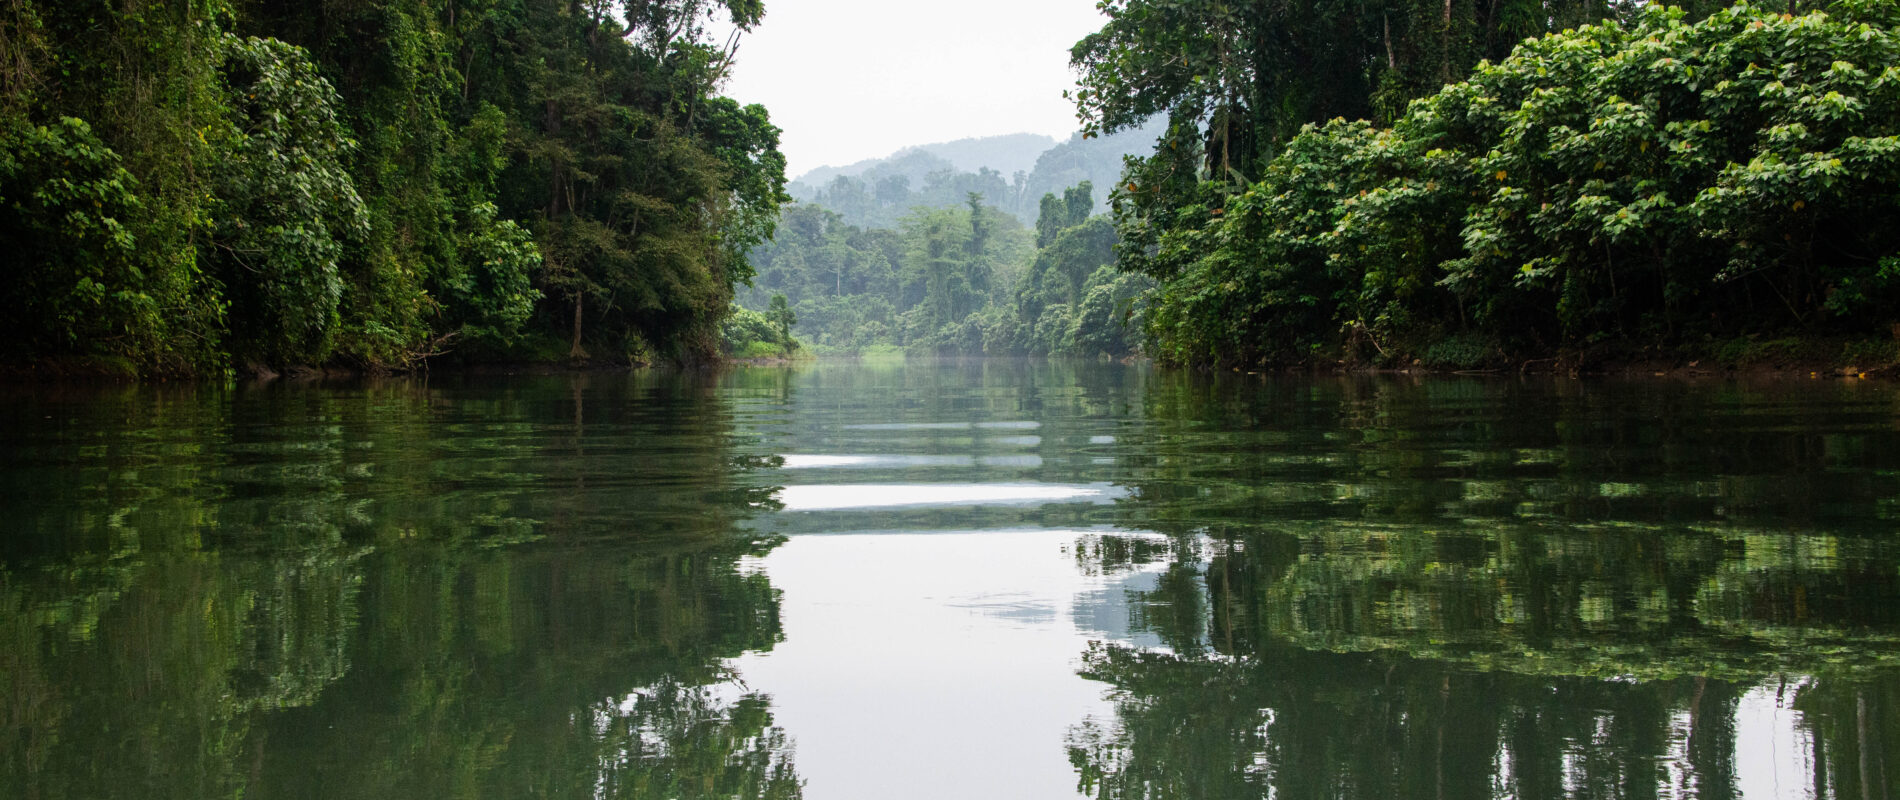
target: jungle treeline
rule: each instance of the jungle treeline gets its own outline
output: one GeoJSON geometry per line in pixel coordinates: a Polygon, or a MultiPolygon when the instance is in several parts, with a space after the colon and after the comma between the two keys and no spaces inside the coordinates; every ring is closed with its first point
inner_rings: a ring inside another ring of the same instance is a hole
{"type": "Polygon", "coordinates": [[[1144,315],[1152,354],[1168,362],[1222,366],[1333,363],[1515,367],[1523,359],[1605,352],[1706,353],[1783,337],[1857,341],[1891,351],[1900,267],[1900,8],[1888,1],[1673,7],[1568,0],[1322,3],[1296,13],[1275,4],[1108,0],[1108,24],[1072,50],[1081,77],[1074,99],[1090,133],[1112,133],[1165,113],[1170,123],[1153,156],[1135,159],[1111,198],[1120,268],[1157,281],[1144,315]]]}
{"type": "Polygon", "coordinates": [[[790,210],[777,133],[764,110],[719,95],[739,40],[764,18],[759,0],[326,0],[304,4],[267,0],[14,0],[0,7],[0,245],[16,268],[0,293],[0,363],[179,373],[321,364],[404,370],[431,360],[699,361],[734,352],[734,337],[789,349],[792,327],[819,352],[894,347],[937,353],[1150,354],[1169,363],[1230,366],[1333,363],[1475,367],[1592,353],[1721,353],[1801,340],[1857,342],[1873,360],[1900,361],[1900,287],[1900,9],[1890,2],[1646,6],[1590,0],[1346,0],[1312,5],[1106,0],[1103,27],[1072,48],[1081,133],[1029,174],[951,171],[923,156],[834,180],[790,210]],[[1125,169],[1105,187],[1092,142],[1159,130],[1152,152],[1115,152],[1125,169]]]}
{"type": "Polygon", "coordinates": [[[1094,186],[1086,180],[1061,192],[1044,193],[1032,229],[976,192],[968,192],[961,208],[912,207],[891,227],[858,226],[842,213],[813,203],[787,206],[774,240],[755,253],[758,275],[751,288],[740,292],[740,319],[755,310],[769,312],[767,302],[789,303],[801,341],[818,354],[862,354],[897,350],[929,356],[1012,355],[1126,357],[1139,351],[1141,305],[1153,284],[1147,277],[1115,269],[1116,229],[1106,216],[1095,215],[1094,186]]]}
{"type": "Polygon", "coordinates": [[[720,96],[740,35],[762,21],[759,0],[311,0],[13,0],[0,6],[0,246],[12,268],[0,296],[0,360],[17,365],[68,364],[111,371],[195,373],[322,364],[402,370],[434,357],[690,361],[717,357],[719,328],[737,286],[752,275],[746,251],[770,238],[784,194],[784,160],[766,110],[720,96]]]}
{"type": "Polygon", "coordinates": [[[1158,118],[1108,136],[1078,135],[1039,151],[1027,149],[1049,140],[1032,136],[1000,136],[909,148],[885,159],[811,171],[787,188],[798,203],[785,207],[776,238],[755,251],[756,281],[738,294],[740,307],[728,325],[728,352],[737,355],[772,349],[767,315],[775,298],[784,297],[802,343],[819,355],[901,351],[922,355],[1125,357],[1140,352],[1142,301],[1153,284],[1146,276],[1115,270],[1117,234],[1111,220],[1099,214],[1098,189],[1118,181],[1129,157],[1149,154],[1165,120],[1158,118]],[[1006,179],[988,164],[1008,165],[1034,163],[1006,179]]]}

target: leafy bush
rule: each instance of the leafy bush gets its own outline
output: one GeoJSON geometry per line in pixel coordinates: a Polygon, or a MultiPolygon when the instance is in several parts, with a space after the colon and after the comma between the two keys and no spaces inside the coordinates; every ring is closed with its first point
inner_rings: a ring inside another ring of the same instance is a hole
{"type": "Polygon", "coordinates": [[[796,348],[796,340],[781,338],[783,321],[776,321],[766,313],[757,312],[734,305],[721,324],[720,334],[722,351],[726,356],[740,358],[759,358],[787,356],[796,348]]]}
{"type": "Polygon", "coordinates": [[[1140,320],[1152,282],[1143,276],[1118,272],[1111,267],[1103,266],[1089,277],[1081,304],[1076,308],[1067,337],[1069,354],[1088,356],[1105,355],[1119,357],[1131,355],[1139,350],[1140,320]]]}
{"type": "Polygon", "coordinates": [[[60,349],[133,337],[118,352],[128,352],[155,344],[165,329],[158,301],[146,290],[137,243],[127,223],[140,210],[133,176],[122,167],[119,155],[103,144],[84,121],[68,117],[51,126],[31,126],[12,119],[0,131],[0,240],[10,243],[9,259],[14,265],[0,309],[11,334],[7,339],[9,347],[60,349]]]}
{"type": "Polygon", "coordinates": [[[476,341],[507,345],[516,339],[542,295],[530,282],[541,262],[540,254],[528,232],[512,220],[498,219],[495,205],[479,202],[469,212],[469,228],[463,238],[463,269],[449,278],[448,285],[453,301],[452,309],[461,323],[461,333],[476,341]]]}
{"type": "Polygon", "coordinates": [[[354,145],[337,114],[339,99],[302,49],[271,39],[227,37],[227,67],[236,113],[229,128],[217,229],[220,277],[230,299],[233,330],[248,356],[279,364],[319,362],[329,356],[344,285],[337,268],[345,240],[368,232],[368,215],[343,162],[354,145]]]}

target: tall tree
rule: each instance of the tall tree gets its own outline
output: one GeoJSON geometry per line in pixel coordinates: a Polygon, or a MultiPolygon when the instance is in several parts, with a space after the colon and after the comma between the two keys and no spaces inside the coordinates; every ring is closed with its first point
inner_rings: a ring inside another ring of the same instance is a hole
{"type": "Polygon", "coordinates": [[[1164,115],[1168,122],[1152,156],[1130,159],[1124,185],[1112,195],[1130,268],[1152,269],[1143,256],[1156,247],[1161,233],[1195,222],[1192,205],[1215,205],[1233,187],[1259,179],[1278,148],[1304,125],[1338,117],[1390,121],[1413,99],[1431,93],[1484,58],[1499,59],[1524,37],[1609,16],[1617,6],[1602,0],[1334,0],[1305,5],[1249,0],[1204,3],[1173,0],[1107,0],[1100,5],[1109,22],[1073,46],[1071,63],[1082,74],[1072,95],[1087,136],[1111,134],[1164,115]]]}

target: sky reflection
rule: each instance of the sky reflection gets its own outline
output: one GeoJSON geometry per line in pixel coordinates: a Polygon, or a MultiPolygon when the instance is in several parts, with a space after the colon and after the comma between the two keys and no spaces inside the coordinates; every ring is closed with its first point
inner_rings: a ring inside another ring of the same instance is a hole
{"type": "Polygon", "coordinates": [[[930,506],[1008,505],[1035,505],[1047,503],[1110,503],[1124,491],[1107,484],[1074,485],[1030,483],[944,483],[940,484],[855,484],[786,486],[776,495],[786,511],[802,511],[930,506]]]}

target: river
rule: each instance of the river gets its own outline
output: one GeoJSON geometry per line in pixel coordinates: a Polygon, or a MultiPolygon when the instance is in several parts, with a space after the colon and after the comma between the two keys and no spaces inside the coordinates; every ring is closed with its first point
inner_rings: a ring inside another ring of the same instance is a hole
{"type": "Polygon", "coordinates": [[[1602,798],[1889,798],[1900,745],[1900,393],[1884,382],[1199,375],[1134,365],[984,360],[536,376],[430,376],[336,383],[0,387],[0,796],[23,798],[1602,798]]]}

